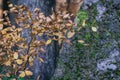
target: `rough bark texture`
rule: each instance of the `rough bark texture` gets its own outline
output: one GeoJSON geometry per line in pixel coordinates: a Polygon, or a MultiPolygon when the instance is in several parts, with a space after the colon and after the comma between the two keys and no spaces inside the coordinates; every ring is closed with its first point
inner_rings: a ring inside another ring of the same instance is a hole
{"type": "MultiPolygon", "coordinates": [[[[57,13],[60,9],[61,10],[65,11],[68,10],[68,12],[73,13],[75,16],[76,14],[80,8],[80,6],[82,2],[82,0],[56,0],[57,1],[53,0],[11,0],[11,2],[17,5],[22,5],[20,4],[28,6],[28,8],[32,11],[37,7],[38,9],[39,7],[41,11],[47,16],[52,14],[52,13],[54,9],[57,13]],[[68,4],[66,5],[65,6],[64,8],[64,3],[65,4],[68,4]]],[[[33,68],[30,69],[33,70],[34,76],[33,74],[34,80],[36,80],[37,77],[40,76],[40,80],[49,80],[54,73],[56,66],[57,56],[58,58],[59,52],[59,47],[57,42],[55,41],[53,41],[52,44],[46,47],[45,46],[46,52],[45,54],[39,53],[39,56],[44,59],[45,62],[43,63],[41,62],[37,59],[35,59],[33,68]]],[[[26,34],[23,35],[25,35],[29,34],[29,31],[27,30],[22,31],[26,34]]],[[[45,36],[41,36],[43,37],[39,39],[46,39],[46,37],[45,36]]],[[[30,36],[27,36],[27,37],[29,41],[30,36]]],[[[6,5],[4,8],[7,9],[8,9],[6,5]]],[[[13,15],[11,15],[9,16],[12,17],[13,20],[13,15]]],[[[5,2],[7,1],[9,0],[5,0],[5,2]]],[[[15,21],[10,20],[13,22],[15,21]]]]}
{"type": "Polygon", "coordinates": [[[83,0],[56,0],[56,3],[55,8],[56,12],[60,12],[64,13],[69,12],[71,14],[73,14],[73,20],[76,16],[76,15],[80,8],[83,2],[83,0]]]}

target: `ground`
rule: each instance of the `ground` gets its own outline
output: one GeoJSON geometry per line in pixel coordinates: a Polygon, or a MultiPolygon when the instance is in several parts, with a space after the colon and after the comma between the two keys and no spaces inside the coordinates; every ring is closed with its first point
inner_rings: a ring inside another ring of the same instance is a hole
{"type": "Polygon", "coordinates": [[[58,67],[54,76],[52,79],[53,80],[120,80],[120,36],[120,20],[119,16],[120,12],[120,1],[118,0],[84,0],[84,4],[82,8],[78,14],[78,27],[82,26],[82,21],[86,19],[86,23],[79,32],[76,29],[76,33],[77,33],[72,45],[67,47],[68,50],[63,49],[63,51],[60,55],[59,58],[58,67]],[[77,40],[82,40],[85,42],[79,43],[77,42],[77,40]]]}

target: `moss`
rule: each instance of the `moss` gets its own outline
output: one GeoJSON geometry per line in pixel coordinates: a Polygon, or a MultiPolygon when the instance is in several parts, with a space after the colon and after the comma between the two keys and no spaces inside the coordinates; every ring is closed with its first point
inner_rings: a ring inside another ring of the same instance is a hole
{"type": "Polygon", "coordinates": [[[117,70],[115,71],[116,75],[120,76],[120,70],[117,70]]]}

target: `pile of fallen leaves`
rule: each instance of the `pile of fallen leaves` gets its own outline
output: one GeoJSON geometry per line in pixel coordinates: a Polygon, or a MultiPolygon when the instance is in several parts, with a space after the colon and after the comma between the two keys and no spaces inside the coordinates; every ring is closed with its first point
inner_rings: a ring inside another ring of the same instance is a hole
{"type": "Polygon", "coordinates": [[[8,66],[11,67],[6,74],[0,74],[3,76],[8,76],[11,74],[15,74],[13,75],[19,74],[19,77],[31,76],[34,73],[27,68],[28,64],[29,66],[33,66],[33,62],[35,58],[37,58],[43,63],[44,63],[44,59],[43,59],[38,56],[38,52],[44,53],[47,51],[43,48],[48,45],[52,44],[53,41],[58,41],[58,42],[60,46],[63,42],[67,42],[68,44],[72,43],[70,42],[70,38],[75,34],[73,27],[74,23],[71,20],[71,16],[73,15],[67,14],[63,14],[59,12],[60,13],[53,14],[47,17],[42,13],[41,13],[39,9],[37,8],[32,12],[26,7],[22,5],[18,6],[17,5],[9,4],[10,10],[8,11],[3,11],[4,17],[5,15],[4,19],[0,19],[0,25],[8,26],[6,27],[8,28],[1,27],[0,30],[0,65],[8,66]],[[27,37],[23,37],[23,30],[25,30],[26,28],[29,32],[29,37],[30,35],[29,42],[27,37]],[[15,25],[13,25],[8,16],[8,14],[13,14],[14,16],[13,22],[17,24],[15,25]],[[39,37],[44,36],[42,35],[46,35],[47,36],[47,40],[42,39],[40,40],[37,39],[36,36],[39,37]],[[17,26],[19,27],[16,27],[17,26]]]}

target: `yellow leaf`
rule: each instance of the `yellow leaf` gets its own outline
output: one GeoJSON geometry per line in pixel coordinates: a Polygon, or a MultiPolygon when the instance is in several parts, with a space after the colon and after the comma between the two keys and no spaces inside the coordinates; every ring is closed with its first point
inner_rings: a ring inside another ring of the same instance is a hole
{"type": "Polygon", "coordinates": [[[34,75],[33,74],[31,71],[25,70],[25,74],[28,76],[34,75]]]}
{"type": "Polygon", "coordinates": [[[70,30],[67,35],[68,38],[70,38],[74,36],[75,34],[75,32],[73,31],[71,32],[70,30]]]}
{"type": "Polygon", "coordinates": [[[49,45],[52,41],[53,40],[49,39],[46,41],[46,45],[49,45]]]}
{"type": "Polygon", "coordinates": [[[16,64],[20,64],[19,65],[23,63],[23,60],[19,59],[15,61],[18,63],[16,64]]]}
{"type": "Polygon", "coordinates": [[[14,56],[14,59],[18,59],[18,53],[16,51],[13,56],[14,56]]]}
{"type": "Polygon", "coordinates": [[[19,77],[25,77],[25,72],[23,70],[19,75],[19,77]]]}

